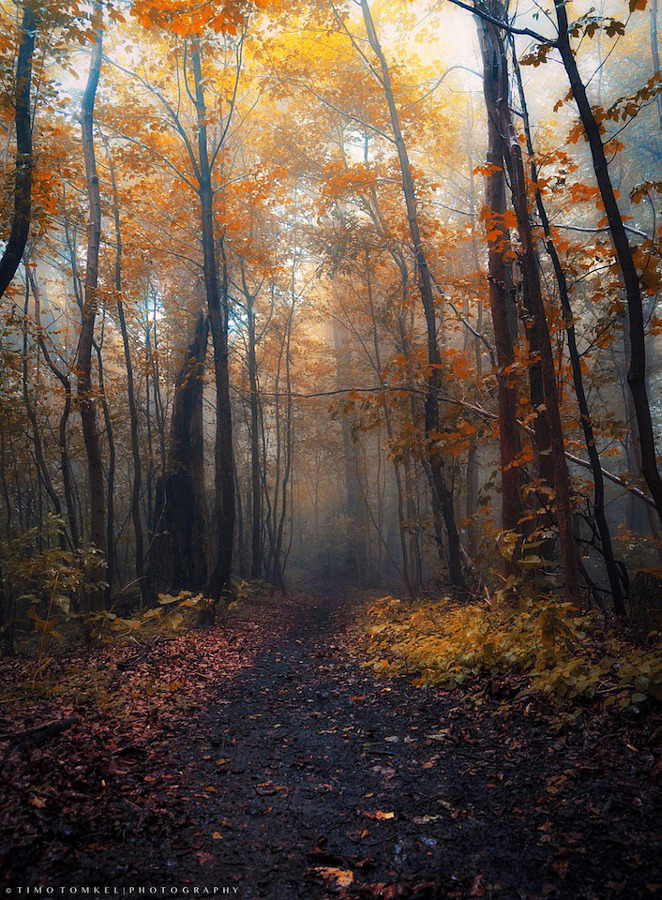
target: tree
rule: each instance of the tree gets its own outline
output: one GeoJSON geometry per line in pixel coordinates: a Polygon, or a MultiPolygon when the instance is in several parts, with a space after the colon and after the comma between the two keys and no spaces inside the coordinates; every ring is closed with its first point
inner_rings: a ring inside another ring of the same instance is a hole
{"type": "Polygon", "coordinates": [[[94,12],[97,22],[91,56],[88,78],[81,105],[81,124],[89,209],[85,283],[77,360],[78,382],[77,394],[86,454],[90,492],[90,530],[91,542],[99,555],[99,563],[89,574],[95,585],[89,593],[87,603],[90,611],[98,610],[103,604],[104,591],[98,584],[105,582],[105,557],[107,552],[105,502],[105,483],[92,377],[92,353],[97,312],[99,304],[98,291],[99,257],[101,234],[101,204],[94,143],[94,108],[101,68],[103,31],[101,2],[96,2],[94,12]]]}
{"type": "Polygon", "coordinates": [[[31,100],[32,67],[37,21],[36,10],[32,0],[24,0],[19,45],[14,83],[14,100],[16,139],[16,163],[14,181],[14,209],[11,230],[0,263],[0,297],[2,297],[13,278],[21,262],[26,245],[31,221],[33,164],[31,100]]]}
{"type": "Polygon", "coordinates": [[[426,321],[428,365],[427,390],[425,404],[425,432],[428,443],[427,456],[433,489],[445,524],[448,541],[449,567],[451,582],[457,586],[463,586],[464,580],[459,533],[456,525],[453,498],[444,475],[442,460],[435,442],[439,427],[439,393],[441,386],[441,360],[438,343],[435,304],[429,267],[421,236],[415,190],[407,148],[402,133],[388,65],[382,50],[367,0],[361,0],[361,8],[369,43],[378,61],[381,76],[380,80],[388,108],[392,132],[400,166],[401,182],[407,213],[407,220],[416,260],[418,284],[426,321]]]}
{"type": "Polygon", "coordinates": [[[662,478],[658,469],[653,426],[646,382],[646,348],[644,315],[639,277],[609,172],[609,166],[599,126],[587,95],[570,42],[571,31],[565,6],[560,0],[554,0],[558,29],[558,37],[555,43],[561,57],[589,146],[596,180],[604,208],[625,292],[627,308],[630,346],[630,358],[627,378],[633,399],[641,451],[641,469],[657,508],[658,516],[662,517],[662,478]]]}

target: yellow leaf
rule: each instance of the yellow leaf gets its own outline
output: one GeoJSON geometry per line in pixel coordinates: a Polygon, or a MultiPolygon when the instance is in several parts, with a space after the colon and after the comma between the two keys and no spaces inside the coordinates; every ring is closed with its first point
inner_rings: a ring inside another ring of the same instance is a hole
{"type": "Polygon", "coordinates": [[[363,814],[367,817],[372,818],[379,820],[387,820],[395,818],[395,812],[387,812],[378,810],[373,812],[367,811],[363,814]]]}
{"type": "Polygon", "coordinates": [[[349,887],[354,881],[354,875],[352,871],[335,867],[320,867],[314,867],[314,871],[323,878],[333,882],[340,887],[349,887]]]}

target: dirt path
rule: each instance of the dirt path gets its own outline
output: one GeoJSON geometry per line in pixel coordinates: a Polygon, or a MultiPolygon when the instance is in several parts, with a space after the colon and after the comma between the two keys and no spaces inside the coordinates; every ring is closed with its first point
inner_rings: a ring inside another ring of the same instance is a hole
{"type": "Polygon", "coordinates": [[[149,816],[127,807],[126,817],[76,856],[75,871],[59,874],[60,883],[128,886],[156,886],[159,896],[194,896],[193,888],[219,889],[215,895],[280,900],[340,897],[378,898],[494,897],[505,898],[633,898],[654,896],[661,881],[659,831],[660,788],[649,782],[650,758],[631,738],[578,730],[560,734],[528,717],[509,722],[491,705],[479,716],[454,695],[417,690],[405,679],[381,681],[359,665],[343,647],[342,630],[347,606],[340,600],[308,602],[266,644],[260,636],[250,665],[214,686],[210,703],[158,745],[147,787],[161,798],[149,816]]]}

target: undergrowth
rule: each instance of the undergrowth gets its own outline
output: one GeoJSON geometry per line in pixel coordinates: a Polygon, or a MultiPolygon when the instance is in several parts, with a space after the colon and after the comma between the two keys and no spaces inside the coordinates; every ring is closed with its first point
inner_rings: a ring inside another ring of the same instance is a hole
{"type": "Polygon", "coordinates": [[[649,702],[662,701],[662,642],[659,634],[651,635],[645,647],[635,645],[615,629],[605,628],[604,622],[593,615],[578,615],[569,604],[544,600],[527,602],[517,609],[495,602],[490,608],[484,603],[460,605],[447,599],[408,601],[384,597],[368,605],[358,625],[367,638],[368,665],[379,673],[390,675],[415,675],[415,684],[421,687],[436,686],[452,690],[462,684],[478,683],[486,677],[517,673],[526,677],[526,683],[516,696],[520,699],[532,695],[543,696],[557,706],[568,706],[599,697],[607,705],[637,708],[649,702]]]}

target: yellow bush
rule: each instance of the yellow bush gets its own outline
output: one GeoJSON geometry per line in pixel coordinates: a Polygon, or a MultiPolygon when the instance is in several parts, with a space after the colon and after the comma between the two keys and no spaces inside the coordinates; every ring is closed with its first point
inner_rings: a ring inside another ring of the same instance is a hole
{"type": "Polygon", "coordinates": [[[651,699],[662,701],[662,646],[658,639],[650,650],[634,647],[619,635],[605,630],[604,624],[591,615],[577,615],[569,604],[545,600],[527,602],[519,610],[497,602],[491,607],[477,603],[459,606],[447,600],[406,601],[385,597],[369,605],[362,619],[361,628],[368,636],[369,665],[381,674],[413,674],[418,687],[437,686],[450,689],[481,676],[514,672],[528,675],[529,684],[523,693],[539,693],[560,704],[594,697],[599,690],[608,703],[618,702],[622,706],[642,703],[651,699]]]}

